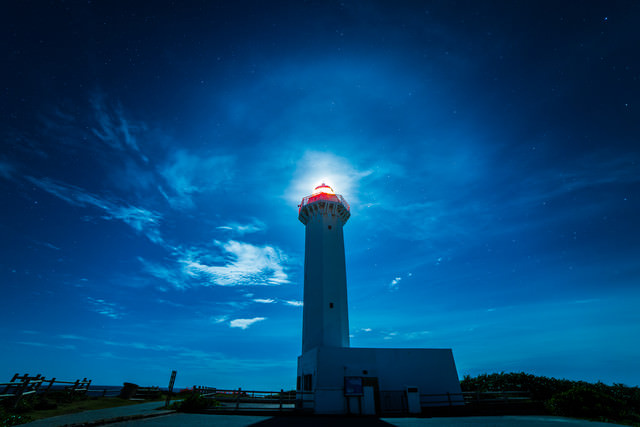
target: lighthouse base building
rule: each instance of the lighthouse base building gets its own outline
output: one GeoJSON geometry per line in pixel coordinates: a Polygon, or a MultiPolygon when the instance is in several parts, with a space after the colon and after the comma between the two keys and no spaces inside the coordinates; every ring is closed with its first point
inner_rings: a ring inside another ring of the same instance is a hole
{"type": "Polygon", "coordinates": [[[379,414],[420,413],[422,408],[463,404],[460,385],[451,349],[358,348],[318,347],[301,355],[298,359],[298,401],[301,408],[310,412],[321,414],[349,414],[372,415],[379,414]]]}
{"type": "Polygon", "coordinates": [[[302,354],[298,359],[296,394],[299,408],[316,414],[358,414],[362,415],[416,413],[427,407],[464,405],[460,385],[451,349],[429,349],[351,348],[349,337],[345,258],[343,228],[350,216],[350,207],[343,197],[334,193],[329,186],[322,184],[310,196],[304,197],[299,207],[299,219],[305,226],[304,296],[302,354]]]}

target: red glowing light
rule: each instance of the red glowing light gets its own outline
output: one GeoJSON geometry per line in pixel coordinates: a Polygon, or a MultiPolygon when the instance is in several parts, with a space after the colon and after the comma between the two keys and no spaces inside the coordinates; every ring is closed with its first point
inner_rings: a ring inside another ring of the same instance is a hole
{"type": "Polygon", "coordinates": [[[312,194],[312,196],[314,196],[321,193],[328,194],[335,194],[334,190],[329,186],[324,183],[320,184],[322,185],[317,186],[314,190],[312,194]]]}

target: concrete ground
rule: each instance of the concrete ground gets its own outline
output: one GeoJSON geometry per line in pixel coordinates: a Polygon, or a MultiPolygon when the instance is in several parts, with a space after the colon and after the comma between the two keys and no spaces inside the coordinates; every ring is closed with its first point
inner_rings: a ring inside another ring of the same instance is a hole
{"type": "Polygon", "coordinates": [[[327,416],[308,416],[288,414],[282,415],[243,415],[221,414],[189,414],[157,409],[162,406],[162,402],[152,402],[135,405],[89,411],[59,416],[23,424],[30,427],[94,426],[105,425],[116,427],[171,427],[175,426],[196,427],[205,426],[228,427],[244,427],[248,426],[265,427],[291,427],[295,426],[314,427],[362,427],[366,426],[427,427],[435,426],[448,427],[503,427],[510,426],[533,427],[610,427],[615,425],[610,424],[558,417],[542,416],[508,416],[462,417],[414,418],[382,418],[327,416]]]}
{"type": "Polygon", "coordinates": [[[535,416],[503,416],[481,417],[429,418],[367,418],[345,417],[279,416],[222,415],[204,414],[188,414],[176,413],[174,414],[133,421],[109,424],[114,427],[164,427],[177,426],[196,427],[205,426],[228,427],[243,427],[247,426],[266,427],[276,426],[289,427],[299,426],[310,427],[322,427],[326,426],[335,427],[387,426],[408,427],[413,426],[472,427],[502,427],[511,426],[534,427],[611,427],[615,424],[594,422],[557,417],[535,416]]]}

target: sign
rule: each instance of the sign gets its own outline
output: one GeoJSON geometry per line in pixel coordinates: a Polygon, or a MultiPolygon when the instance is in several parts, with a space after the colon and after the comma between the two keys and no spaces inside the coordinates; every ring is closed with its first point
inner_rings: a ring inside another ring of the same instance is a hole
{"type": "Polygon", "coordinates": [[[344,387],[344,396],[363,396],[363,384],[362,377],[344,377],[345,384],[344,387]]]}
{"type": "Polygon", "coordinates": [[[176,376],[178,371],[174,370],[173,369],[170,379],[167,396],[165,404],[165,408],[168,408],[172,394],[176,376]]]}

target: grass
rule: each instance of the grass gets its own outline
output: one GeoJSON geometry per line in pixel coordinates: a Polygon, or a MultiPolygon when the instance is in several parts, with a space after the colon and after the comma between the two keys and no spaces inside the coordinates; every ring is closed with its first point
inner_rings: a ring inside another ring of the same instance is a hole
{"type": "Polygon", "coordinates": [[[157,401],[159,407],[162,406],[163,399],[141,401],[143,400],[127,400],[116,397],[88,397],[78,399],[68,402],[59,402],[50,408],[44,408],[40,409],[30,408],[24,411],[20,411],[20,415],[27,417],[32,420],[36,420],[85,411],[110,408],[122,406],[127,406],[157,401]]]}

